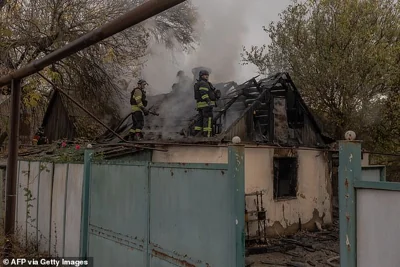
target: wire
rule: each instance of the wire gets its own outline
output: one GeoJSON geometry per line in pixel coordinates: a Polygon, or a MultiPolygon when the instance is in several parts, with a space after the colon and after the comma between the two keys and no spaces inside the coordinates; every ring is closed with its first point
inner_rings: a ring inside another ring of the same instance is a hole
{"type": "MultiPolygon", "coordinates": [[[[248,143],[250,144],[245,144],[253,147],[261,147],[259,148],[266,147],[270,147],[276,149],[288,150],[289,149],[308,150],[313,150],[313,151],[317,150],[327,152],[339,152],[339,150],[337,149],[329,149],[321,147],[308,147],[294,146],[290,147],[286,146],[275,146],[277,145],[258,143],[252,144],[248,143]]],[[[364,153],[372,155],[380,155],[385,156],[400,157],[400,154],[396,153],[385,153],[370,151],[362,151],[362,153],[364,153]]]]}
{"type": "MultiPolygon", "coordinates": [[[[377,152],[369,151],[365,151],[361,153],[366,153],[372,155],[378,155],[387,156],[400,157],[400,154],[394,153],[387,153],[377,152]]],[[[339,150],[327,150],[330,152],[339,152],[339,150]]]]}

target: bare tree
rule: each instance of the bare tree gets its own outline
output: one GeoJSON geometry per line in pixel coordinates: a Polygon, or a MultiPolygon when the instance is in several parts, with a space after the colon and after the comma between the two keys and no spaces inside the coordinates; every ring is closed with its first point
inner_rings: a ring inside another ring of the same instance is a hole
{"type": "MultiPolygon", "coordinates": [[[[100,112],[118,116],[116,104],[112,102],[110,96],[120,92],[115,79],[123,73],[135,74],[135,66],[142,64],[142,59],[145,55],[151,36],[170,47],[177,43],[184,49],[190,48],[195,41],[193,25],[196,21],[197,12],[190,3],[184,3],[158,15],[148,22],[137,25],[52,65],[44,70],[44,75],[58,85],[66,89],[82,102],[100,112]]],[[[20,0],[0,2],[0,74],[10,72],[34,60],[42,57],[54,51],[88,32],[113,19],[143,2],[143,0],[20,0]]],[[[40,77],[34,75],[24,80],[23,93],[25,106],[37,105],[44,92],[48,92],[50,88],[40,77]]]]}

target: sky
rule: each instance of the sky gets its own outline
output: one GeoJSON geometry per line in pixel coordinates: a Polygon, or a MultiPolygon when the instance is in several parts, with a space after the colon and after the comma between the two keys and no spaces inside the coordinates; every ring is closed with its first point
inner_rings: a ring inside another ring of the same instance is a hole
{"type": "Polygon", "coordinates": [[[153,94],[170,92],[171,85],[175,82],[175,76],[178,70],[182,69],[192,78],[191,68],[202,66],[211,68],[210,81],[215,82],[223,82],[234,81],[238,83],[244,82],[256,75],[257,69],[253,66],[240,66],[240,55],[243,46],[269,44],[268,34],[263,31],[262,27],[267,25],[272,21],[278,20],[278,15],[290,4],[291,0],[192,0],[193,4],[197,7],[200,17],[199,23],[195,27],[200,34],[200,46],[188,55],[177,51],[171,53],[159,44],[154,44],[149,50],[151,55],[142,72],[142,77],[149,82],[153,94]]]}
{"type": "MultiPolygon", "coordinates": [[[[243,39],[243,44],[247,47],[254,45],[261,45],[269,43],[269,39],[267,33],[264,32],[262,28],[263,25],[267,26],[270,22],[278,20],[278,14],[284,10],[291,2],[291,0],[247,0],[251,2],[250,7],[246,15],[246,19],[249,26],[248,32],[246,34],[246,38],[243,39]]],[[[245,66],[242,68],[243,74],[238,76],[243,79],[253,75],[255,71],[254,67],[245,66]]]]}
{"type": "MultiPolygon", "coordinates": [[[[291,0],[249,0],[245,1],[241,0],[220,0],[215,2],[215,8],[221,10],[225,9],[233,15],[233,16],[227,19],[235,26],[239,24],[242,27],[232,27],[235,29],[227,32],[232,34],[230,39],[236,40],[238,39],[240,43],[237,51],[232,51],[232,57],[235,53],[238,55],[233,62],[237,64],[236,74],[234,77],[239,80],[245,81],[255,75],[257,70],[252,66],[243,66],[239,65],[240,56],[239,56],[242,46],[250,47],[252,45],[259,45],[268,44],[270,40],[267,34],[263,31],[262,27],[267,26],[270,22],[278,20],[278,14],[284,10],[291,2],[291,0]],[[234,16],[240,17],[242,18],[239,22],[234,16]],[[234,34],[241,35],[241,38],[237,38],[234,34]],[[225,8],[228,3],[229,9],[225,8]],[[247,1],[247,5],[242,4],[247,1]],[[234,8],[238,6],[238,10],[234,8]]],[[[212,8],[214,0],[192,0],[193,4],[198,7],[201,18],[207,21],[219,30],[225,32],[226,28],[230,28],[229,24],[219,27],[220,20],[218,20],[214,14],[209,12],[210,6],[212,8]]],[[[202,38],[208,40],[209,33],[204,31],[202,38]]],[[[218,55],[223,55],[226,49],[221,49],[221,53],[218,55]]],[[[218,38],[214,40],[218,43],[218,38]]]]}

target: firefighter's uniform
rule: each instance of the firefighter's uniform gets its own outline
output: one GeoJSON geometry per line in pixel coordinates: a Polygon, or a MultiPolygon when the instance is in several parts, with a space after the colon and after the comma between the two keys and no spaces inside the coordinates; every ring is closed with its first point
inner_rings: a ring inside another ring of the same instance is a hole
{"type": "Polygon", "coordinates": [[[147,108],[146,110],[147,102],[146,97],[146,93],[143,86],[147,84],[143,79],[138,82],[138,87],[134,88],[131,93],[131,97],[130,101],[132,109],[132,126],[130,130],[130,139],[135,139],[139,140],[143,138],[143,134],[142,132],[144,125],[144,116],[149,114],[147,108]]]}
{"type": "Polygon", "coordinates": [[[217,100],[216,96],[215,89],[207,80],[202,78],[203,75],[209,75],[207,71],[200,71],[200,78],[194,87],[195,94],[195,98],[197,103],[197,109],[199,113],[197,122],[195,126],[195,134],[196,134],[202,131],[204,136],[208,137],[212,136],[213,127],[212,123],[213,119],[213,109],[216,105],[216,100],[217,100]]]}
{"type": "Polygon", "coordinates": [[[44,128],[42,127],[40,127],[33,138],[33,144],[36,145],[40,145],[47,144],[48,142],[47,138],[44,133],[44,128]]]}

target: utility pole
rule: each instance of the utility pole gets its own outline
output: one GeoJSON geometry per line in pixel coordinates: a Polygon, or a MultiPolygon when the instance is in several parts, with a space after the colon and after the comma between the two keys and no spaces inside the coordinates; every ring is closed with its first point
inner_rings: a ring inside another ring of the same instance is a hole
{"type": "Polygon", "coordinates": [[[11,115],[9,123],[10,127],[9,129],[11,134],[9,135],[8,154],[8,158],[6,170],[7,175],[6,184],[6,197],[5,230],[6,241],[5,246],[5,257],[8,257],[11,251],[12,247],[11,238],[13,237],[15,228],[15,217],[17,178],[18,143],[19,136],[20,114],[21,86],[21,80],[12,80],[11,83],[12,90],[11,91],[11,115]]]}

